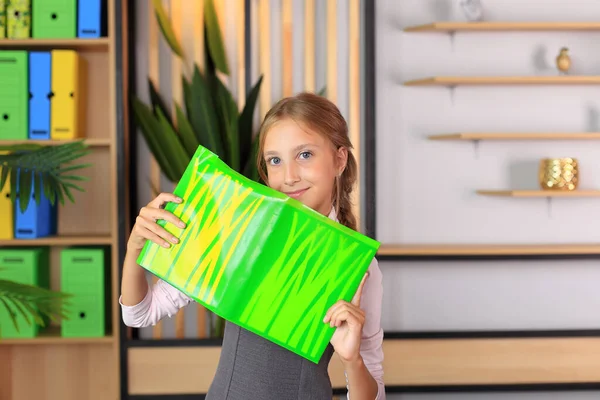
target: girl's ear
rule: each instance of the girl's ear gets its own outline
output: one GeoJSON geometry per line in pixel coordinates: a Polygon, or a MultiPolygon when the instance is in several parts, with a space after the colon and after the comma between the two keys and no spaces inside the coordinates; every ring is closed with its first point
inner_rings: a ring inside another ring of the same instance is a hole
{"type": "Polygon", "coordinates": [[[336,155],[337,164],[338,168],[338,175],[341,175],[345,169],[347,164],[348,156],[348,149],[342,146],[338,148],[336,155]]]}

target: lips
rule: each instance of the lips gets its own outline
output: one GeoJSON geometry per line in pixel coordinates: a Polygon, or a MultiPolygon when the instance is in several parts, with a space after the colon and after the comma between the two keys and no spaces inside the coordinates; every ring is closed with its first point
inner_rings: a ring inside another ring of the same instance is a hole
{"type": "Polygon", "coordinates": [[[285,194],[292,198],[298,198],[309,189],[302,189],[300,190],[299,190],[291,192],[285,192],[285,194]]]}

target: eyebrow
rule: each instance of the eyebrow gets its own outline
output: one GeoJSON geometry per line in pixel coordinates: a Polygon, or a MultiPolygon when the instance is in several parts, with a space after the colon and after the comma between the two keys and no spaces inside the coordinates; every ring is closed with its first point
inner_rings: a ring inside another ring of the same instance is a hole
{"type": "MultiPolygon", "coordinates": [[[[312,144],[306,143],[297,146],[293,148],[293,151],[296,152],[303,148],[308,147],[317,147],[319,146],[312,144]]],[[[275,155],[278,153],[275,151],[268,151],[264,153],[265,157],[267,155],[275,155]]]]}

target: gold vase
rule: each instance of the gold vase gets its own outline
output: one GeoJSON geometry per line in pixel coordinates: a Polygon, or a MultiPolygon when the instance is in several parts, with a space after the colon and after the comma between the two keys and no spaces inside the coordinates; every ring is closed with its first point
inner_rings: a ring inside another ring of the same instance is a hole
{"type": "Polygon", "coordinates": [[[577,188],[579,180],[578,164],[577,159],[571,158],[550,158],[540,160],[539,175],[540,186],[544,190],[558,190],[571,191],[577,188]]]}

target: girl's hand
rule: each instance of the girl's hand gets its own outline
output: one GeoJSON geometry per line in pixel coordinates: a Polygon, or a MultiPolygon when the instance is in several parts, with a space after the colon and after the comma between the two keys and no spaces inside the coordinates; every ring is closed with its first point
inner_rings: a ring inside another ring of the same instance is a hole
{"type": "Polygon", "coordinates": [[[365,313],[360,307],[360,301],[362,294],[363,287],[368,276],[367,272],[361,282],[354,297],[350,303],[343,300],[336,302],[327,312],[323,322],[337,327],[330,342],[341,359],[345,363],[350,363],[360,358],[360,348],[362,331],[365,321],[365,313]]]}
{"type": "Polygon", "coordinates": [[[181,199],[170,193],[162,193],[144,207],[142,207],[136,221],[129,238],[127,246],[128,250],[137,251],[141,251],[147,239],[163,247],[170,247],[171,243],[178,243],[178,239],[169,233],[155,222],[160,219],[168,221],[181,228],[185,227],[184,223],[172,213],[163,209],[165,203],[169,202],[182,203],[181,199]]]}

